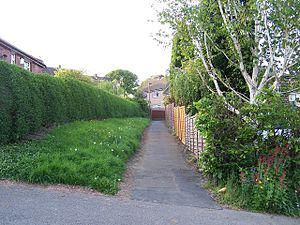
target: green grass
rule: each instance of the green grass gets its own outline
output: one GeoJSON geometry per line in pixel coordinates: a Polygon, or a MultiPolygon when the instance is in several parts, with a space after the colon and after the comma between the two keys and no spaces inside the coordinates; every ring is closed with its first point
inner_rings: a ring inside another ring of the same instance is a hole
{"type": "Polygon", "coordinates": [[[30,183],[53,184],[65,184],[86,186],[107,194],[115,194],[118,190],[118,184],[122,179],[127,159],[139,148],[141,136],[149,121],[148,119],[138,118],[131,118],[129,119],[111,119],[100,121],[80,121],[60,126],[54,129],[42,140],[30,141],[23,143],[4,145],[0,146],[0,179],[4,179],[29,182],[30,183]]]}
{"type": "Polygon", "coordinates": [[[246,197],[245,195],[244,197],[239,189],[234,187],[230,181],[227,185],[216,185],[211,182],[207,182],[203,187],[213,193],[214,196],[216,201],[223,205],[227,205],[233,208],[242,209],[248,209],[245,201],[246,197]],[[226,192],[224,193],[219,193],[219,190],[225,187],[226,187],[226,192]]]}
{"type": "Polygon", "coordinates": [[[237,209],[242,209],[254,212],[265,213],[269,213],[290,216],[300,216],[300,213],[299,208],[291,207],[289,204],[289,208],[285,210],[278,211],[271,210],[266,207],[262,208],[259,204],[258,206],[254,204],[253,205],[253,200],[260,200],[256,198],[255,197],[252,192],[243,192],[239,186],[232,180],[229,180],[225,186],[225,184],[221,185],[217,185],[212,182],[207,182],[203,187],[210,191],[214,195],[214,199],[219,203],[223,205],[229,206],[230,208],[237,209]],[[219,193],[219,189],[226,187],[226,192],[224,193],[219,193]]]}

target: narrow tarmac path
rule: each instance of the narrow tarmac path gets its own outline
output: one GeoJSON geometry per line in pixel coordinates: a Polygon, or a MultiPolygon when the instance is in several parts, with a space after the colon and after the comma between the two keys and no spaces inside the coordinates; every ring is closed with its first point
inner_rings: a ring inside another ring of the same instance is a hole
{"type": "Polygon", "coordinates": [[[143,156],[134,166],[132,199],[153,202],[168,204],[172,205],[189,206],[214,209],[221,209],[221,207],[216,204],[205,190],[201,187],[202,181],[200,174],[193,171],[191,167],[186,164],[185,159],[176,139],[169,133],[164,121],[153,121],[145,134],[145,142],[141,150],[143,152],[143,156]]]}
{"type": "Polygon", "coordinates": [[[76,189],[72,190],[23,184],[0,182],[0,225],[100,225],[166,225],[170,224],[187,225],[245,225],[252,224],[267,225],[274,224],[296,225],[300,224],[299,218],[295,218],[233,210],[223,209],[214,202],[206,191],[201,188],[201,176],[193,171],[186,163],[175,139],[169,133],[164,123],[160,121],[153,121],[145,134],[145,142],[140,152],[142,157],[132,165],[134,171],[132,175],[133,185],[130,198],[106,196],[97,193],[83,192],[76,189]]]}

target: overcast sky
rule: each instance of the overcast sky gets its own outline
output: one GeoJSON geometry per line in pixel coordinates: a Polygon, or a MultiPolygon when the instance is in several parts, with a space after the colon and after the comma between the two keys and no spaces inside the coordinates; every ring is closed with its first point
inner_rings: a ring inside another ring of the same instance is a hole
{"type": "Polygon", "coordinates": [[[164,74],[168,67],[170,60],[170,49],[166,49],[153,40],[151,35],[158,31],[159,25],[147,21],[155,18],[155,13],[150,5],[156,0],[2,0],[0,6],[1,8],[0,37],[26,52],[42,59],[46,65],[55,67],[59,65],[68,68],[81,69],[86,71],[91,74],[97,74],[104,75],[112,70],[120,68],[129,70],[137,74],[141,81],[152,75],[164,74]]]}

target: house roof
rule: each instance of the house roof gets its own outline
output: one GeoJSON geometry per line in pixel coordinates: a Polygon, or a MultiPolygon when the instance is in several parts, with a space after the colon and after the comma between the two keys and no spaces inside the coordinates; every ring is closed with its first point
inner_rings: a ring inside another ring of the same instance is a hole
{"type": "Polygon", "coordinates": [[[53,67],[46,67],[44,71],[44,72],[49,74],[50,75],[54,76],[55,74],[55,72],[57,69],[53,67]]]}
{"type": "Polygon", "coordinates": [[[90,77],[95,81],[100,81],[98,82],[103,81],[111,81],[111,79],[107,77],[103,76],[100,76],[97,74],[94,75],[90,77]]]}
{"type": "Polygon", "coordinates": [[[143,92],[149,92],[149,87],[151,92],[159,90],[165,91],[169,84],[168,83],[167,79],[165,79],[165,76],[161,75],[156,75],[158,76],[153,76],[149,78],[142,83],[142,88],[143,92]]]}
{"type": "Polygon", "coordinates": [[[1,45],[14,51],[30,59],[36,63],[37,64],[43,67],[47,67],[46,66],[42,60],[34,57],[31,55],[21,50],[15,46],[6,41],[1,38],[0,39],[0,45],[1,45]]]}
{"type": "Polygon", "coordinates": [[[148,89],[148,87],[149,86],[145,87],[143,91],[145,92],[149,92],[149,89],[150,87],[150,92],[161,90],[164,91],[166,89],[167,85],[166,83],[154,83],[150,84],[150,86],[148,89]]]}

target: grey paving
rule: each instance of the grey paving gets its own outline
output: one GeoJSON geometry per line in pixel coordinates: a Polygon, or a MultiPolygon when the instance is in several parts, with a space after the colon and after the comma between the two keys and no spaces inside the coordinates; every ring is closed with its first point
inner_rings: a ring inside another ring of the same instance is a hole
{"type": "Polygon", "coordinates": [[[0,185],[0,225],[166,225],[170,224],[187,225],[236,225],[250,225],[254,224],[265,225],[274,224],[283,225],[298,225],[300,221],[299,219],[237,211],[223,209],[219,210],[195,207],[162,204],[125,199],[113,197],[99,196],[77,192],[68,192],[53,190],[49,190],[41,188],[16,185],[12,185],[6,186],[0,185]]]}
{"type": "Polygon", "coordinates": [[[134,182],[134,187],[132,195],[133,199],[98,195],[76,191],[59,190],[19,184],[0,184],[0,225],[165,225],[169,224],[188,225],[246,225],[250,224],[269,225],[296,225],[300,224],[300,219],[225,209],[220,208],[201,187],[201,177],[195,173],[185,164],[184,159],[173,137],[167,133],[166,128],[162,122],[152,122],[147,134],[142,157],[135,165],[134,182]]]}
{"type": "Polygon", "coordinates": [[[221,207],[215,203],[206,191],[201,187],[202,181],[200,174],[195,172],[186,163],[177,141],[169,132],[164,121],[153,121],[145,134],[145,142],[142,148],[143,156],[134,167],[134,188],[132,194],[132,199],[137,200],[147,201],[167,204],[185,206],[189,206],[214,209],[221,209],[221,207]]]}

